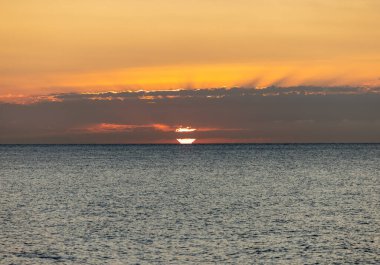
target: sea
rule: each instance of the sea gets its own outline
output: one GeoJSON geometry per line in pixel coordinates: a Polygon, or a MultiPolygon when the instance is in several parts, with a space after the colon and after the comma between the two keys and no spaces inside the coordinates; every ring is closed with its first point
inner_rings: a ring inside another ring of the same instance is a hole
{"type": "Polygon", "coordinates": [[[221,145],[0,145],[0,264],[380,264],[380,144],[225,144],[221,145]]]}

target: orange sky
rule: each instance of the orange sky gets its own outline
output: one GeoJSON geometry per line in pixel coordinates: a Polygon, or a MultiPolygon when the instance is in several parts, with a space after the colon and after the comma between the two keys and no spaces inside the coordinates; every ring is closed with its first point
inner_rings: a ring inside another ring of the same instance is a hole
{"type": "Polygon", "coordinates": [[[303,84],[314,85],[380,85],[380,0],[242,0],[196,0],[192,1],[174,0],[112,0],[108,1],[92,0],[33,0],[0,0],[0,95],[37,94],[135,89],[153,89],[198,88],[220,86],[267,86],[273,84],[283,86],[303,84]]]}

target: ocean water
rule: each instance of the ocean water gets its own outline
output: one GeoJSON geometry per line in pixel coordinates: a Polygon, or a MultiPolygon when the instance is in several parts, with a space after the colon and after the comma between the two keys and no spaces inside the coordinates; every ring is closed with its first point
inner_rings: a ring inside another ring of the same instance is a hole
{"type": "Polygon", "coordinates": [[[0,145],[0,264],[234,264],[380,264],[380,144],[342,144],[290,145],[16,145],[0,145]]]}

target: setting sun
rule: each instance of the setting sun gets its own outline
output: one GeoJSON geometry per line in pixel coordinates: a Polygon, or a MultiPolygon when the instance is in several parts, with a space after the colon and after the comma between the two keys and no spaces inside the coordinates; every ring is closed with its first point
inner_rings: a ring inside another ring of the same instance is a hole
{"type": "MultiPolygon", "coordinates": [[[[185,127],[180,126],[180,127],[175,130],[176,133],[181,133],[182,135],[185,134],[187,136],[192,135],[190,134],[198,129],[193,128],[189,126],[185,127]]],[[[180,138],[176,140],[181,144],[191,144],[197,139],[193,138],[180,138]]]]}
{"type": "Polygon", "coordinates": [[[177,127],[176,132],[192,132],[196,130],[196,129],[189,127],[184,127],[186,128],[181,127],[179,128],[178,129],[177,127]]]}
{"type": "Polygon", "coordinates": [[[177,141],[181,144],[191,144],[197,139],[186,138],[184,139],[177,139],[177,141]]]}

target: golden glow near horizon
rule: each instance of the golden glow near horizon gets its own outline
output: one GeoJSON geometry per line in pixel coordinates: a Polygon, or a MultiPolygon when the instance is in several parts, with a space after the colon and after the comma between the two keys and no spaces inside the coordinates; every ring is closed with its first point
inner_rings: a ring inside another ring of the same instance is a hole
{"type": "Polygon", "coordinates": [[[220,0],[153,0],[149,1],[133,0],[79,0],[75,1],[23,0],[10,1],[0,0],[0,95],[13,94],[27,95],[66,92],[78,92],[135,89],[156,89],[199,88],[220,86],[317,85],[380,85],[380,15],[380,0],[238,0],[234,1],[220,0]]]}

